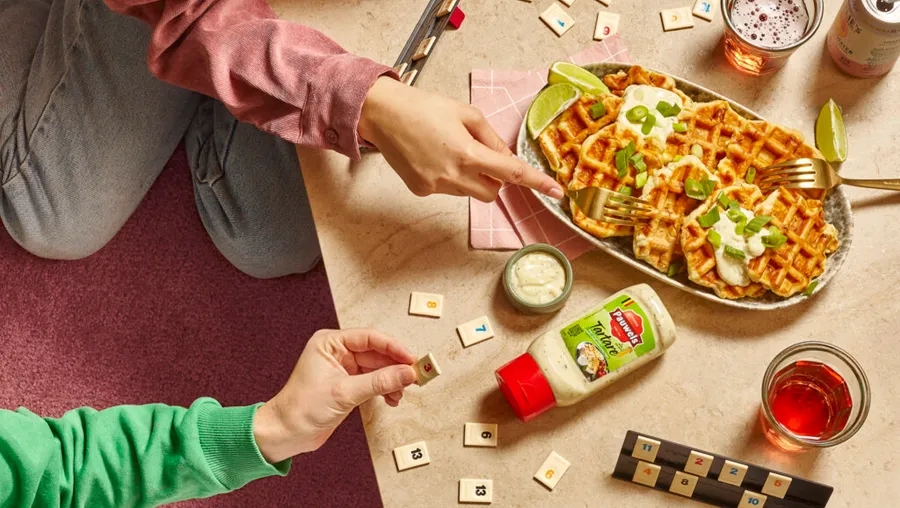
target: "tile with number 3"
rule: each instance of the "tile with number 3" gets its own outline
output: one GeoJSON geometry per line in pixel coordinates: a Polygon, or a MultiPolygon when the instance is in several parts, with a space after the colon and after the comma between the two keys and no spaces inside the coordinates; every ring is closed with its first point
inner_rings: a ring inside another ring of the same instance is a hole
{"type": "Polygon", "coordinates": [[[416,385],[423,386],[441,374],[441,370],[431,352],[426,355],[413,364],[413,367],[417,375],[416,385]]]}

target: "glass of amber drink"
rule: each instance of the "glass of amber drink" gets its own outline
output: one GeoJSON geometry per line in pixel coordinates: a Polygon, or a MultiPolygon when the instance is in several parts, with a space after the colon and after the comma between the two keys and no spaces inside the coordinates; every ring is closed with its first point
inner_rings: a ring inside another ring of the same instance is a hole
{"type": "Polygon", "coordinates": [[[773,72],[781,68],[793,52],[813,36],[821,24],[824,7],[824,0],[721,0],[721,8],[725,22],[725,30],[723,40],[725,56],[731,64],[739,70],[752,75],[761,75],[773,72]]]}
{"type": "Polygon", "coordinates": [[[760,419],[763,430],[768,440],[783,450],[796,451],[834,446],[847,440],[859,430],[868,415],[870,400],[870,390],[867,378],[857,361],[845,351],[828,343],[811,341],[798,343],[784,350],[772,360],[764,376],[762,387],[762,400],[760,419]]]}

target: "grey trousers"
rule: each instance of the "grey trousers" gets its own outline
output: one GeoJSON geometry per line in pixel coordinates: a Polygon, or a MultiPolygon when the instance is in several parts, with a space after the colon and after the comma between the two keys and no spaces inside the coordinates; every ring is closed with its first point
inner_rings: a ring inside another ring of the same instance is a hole
{"type": "Polygon", "coordinates": [[[38,256],[56,259],[78,259],[96,252],[116,234],[138,205],[179,142],[184,139],[191,168],[196,205],[205,228],[220,252],[237,268],[253,277],[268,278],[311,270],[321,255],[294,146],[235,119],[219,101],[159,81],[145,68],[150,29],[140,21],[111,12],[101,0],[0,0],[0,198],[0,218],[17,243],[38,256]]]}

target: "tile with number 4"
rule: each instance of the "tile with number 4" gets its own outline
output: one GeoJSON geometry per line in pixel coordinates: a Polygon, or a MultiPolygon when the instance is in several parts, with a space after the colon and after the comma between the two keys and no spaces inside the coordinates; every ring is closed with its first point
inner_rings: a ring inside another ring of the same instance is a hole
{"type": "Polygon", "coordinates": [[[570,462],[562,457],[553,450],[533,477],[552,491],[570,466],[570,462]]]}
{"type": "Polygon", "coordinates": [[[669,9],[661,11],[661,17],[664,30],[669,31],[690,28],[694,26],[691,8],[687,7],[679,7],[681,8],[669,9]]]}
{"type": "Polygon", "coordinates": [[[493,493],[493,484],[491,479],[461,479],[459,483],[459,503],[471,503],[488,504],[492,503],[493,493]]]}
{"type": "Polygon", "coordinates": [[[463,346],[468,347],[491,338],[495,335],[487,316],[483,316],[458,326],[457,330],[462,342],[463,346]]]}
{"type": "Polygon", "coordinates": [[[660,441],[642,436],[638,436],[631,456],[649,462],[654,462],[660,446],[660,441]]]}
{"type": "Polygon", "coordinates": [[[669,490],[670,492],[687,497],[692,497],[694,491],[699,480],[697,476],[685,473],[681,471],[675,471],[674,477],[671,483],[669,490]]]}
{"type": "Polygon", "coordinates": [[[441,370],[431,352],[426,355],[413,364],[413,367],[417,375],[416,385],[423,386],[441,374],[441,370]]]}
{"type": "Polygon", "coordinates": [[[748,466],[728,460],[726,460],[718,477],[718,481],[736,486],[740,486],[741,485],[748,470],[748,466]]]}
{"type": "Polygon", "coordinates": [[[712,21],[716,12],[714,1],[716,0],[696,0],[692,10],[692,14],[697,17],[708,21],[712,21]]]}
{"type": "Polygon", "coordinates": [[[738,505],[738,508],[763,508],[767,500],[767,496],[749,491],[745,491],[738,505]]]}
{"type": "Polygon", "coordinates": [[[791,484],[792,480],[790,477],[771,472],[770,471],[762,489],[762,493],[783,499],[785,496],[791,484]]]}
{"type": "Polygon", "coordinates": [[[706,477],[714,459],[713,456],[695,451],[691,450],[687,463],[683,468],[684,471],[701,477],[706,477]]]}
{"type": "Polygon", "coordinates": [[[597,19],[593,38],[596,40],[603,40],[608,37],[615,35],[618,31],[618,27],[620,19],[620,15],[615,13],[605,12],[600,11],[597,15],[597,19]]]}
{"type": "Polygon", "coordinates": [[[497,447],[498,437],[498,424],[472,423],[465,423],[464,430],[464,446],[483,447],[497,447]]]}
{"type": "Polygon", "coordinates": [[[574,24],[575,20],[570,16],[560,7],[558,3],[553,3],[540,15],[540,19],[552,30],[560,37],[568,31],[574,24]]]}
{"type": "MultiPolygon", "coordinates": [[[[416,315],[440,318],[442,314],[443,296],[439,294],[424,293],[418,292],[412,292],[410,297],[409,310],[409,314],[416,315]]],[[[406,65],[404,62],[403,66],[404,70],[406,65]]]]}
{"type": "Polygon", "coordinates": [[[632,479],[633,482],[654,488],[661,470],[660,466],[655,464],[651,464],[643,461],[639,461],[632,479]]]}
{"type": "Polygon", "coordinates": [[[430,458],[425,441],[422,441],[395,448],[393,452],[398,471],[402,471],[413,468],[425,465],[430,463],[430,458]]]}

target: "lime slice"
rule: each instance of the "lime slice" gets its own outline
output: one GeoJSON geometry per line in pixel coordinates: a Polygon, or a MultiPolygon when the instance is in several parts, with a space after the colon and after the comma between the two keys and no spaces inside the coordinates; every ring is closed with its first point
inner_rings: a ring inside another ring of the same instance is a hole
{"type": "Polygon", "coordinates": [[[545,128],[558,116],[572,105],[581,95],[581,91],[573,85],[566,83],[560,83],[549,86],[540,92],[532,103],[528,111],[526,123],[529,134],[536,139],[545,128]]]}
{"type": "Polygon", "coordinates": [[[577,87],[587,94],[598,95],[609,93],[608,87],[602,82],[600,78],[583,68],[568,62],[560,61],[554,63],[549,70],[548,79],[548,84],[569,83],[577,87]]]}
{"type": "Polygon", "coordinates": [[[840,108],[831,98],[821,109],[816,122],[815,134],[817,147],[822,153],[827,162],[842,162],[847,159],[848,147],[848,140],[840,108]]]}

